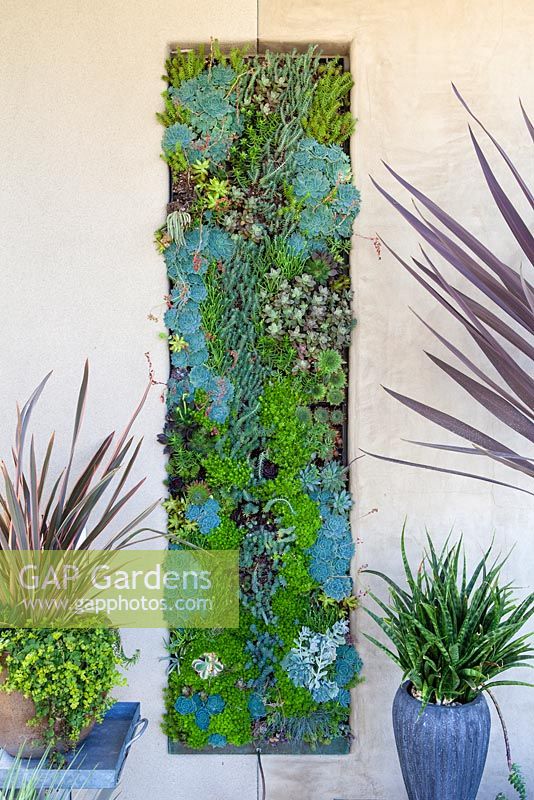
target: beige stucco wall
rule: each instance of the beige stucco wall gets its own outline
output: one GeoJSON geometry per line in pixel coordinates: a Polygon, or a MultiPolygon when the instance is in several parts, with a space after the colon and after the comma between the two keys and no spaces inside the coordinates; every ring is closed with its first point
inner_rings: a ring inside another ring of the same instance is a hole
{"type": "MultiPolygon", "coordinates": [[[[516,100],[518,93],[534,109],[532,90],[534,20],[528,0],[447,0],[351,0],[261,0],[259,22],[255,0],[155,0],[151,3],[93,0],[4,0],[0,22],[0,106],[1,200],[0,361],[2,374],[0,453],[9,451],[15,400],[23,398],[47,369],[55,368],[54,378],[36,421],[68,437],[76,385],[85,355],[92,359],[92,393],[84,441],[86,445],[124,420],[141,392],[146,376],[145,351],[151,352],[157,376],[164,381],[168,357],[148,314],[161,315],[166,284],[162,263],[152,247],[152,232],[162,219],[167,192],[166,171],[157,154],[161,132],[153,116],[162,86],[159,80],[168,43],[204,40],[212,34],[224,41],[254,40],[258,30],[262,41],[336,41],[351,52],[356,81],[353,104],[359,121],[353,147],[355,170],[365,200],[356,231],[363,237],[379,232],[407,256],[416,249],[413,235],[370,187],[367,172],[383,177],[379,159],[383,157],[462,217],[515,264],[519,259],[496,218],[486,221],[488,202],[469,147],[465,117],[449,90],[453,78],[521,164],[527,165],[526,137],[520,123],[516,100]]],[[[466,400],[424,360],[422,349],[434,343],[406,307],[413,304],[435,321],[444,319],[387,254],[379,262],[369,241],[355,237],[354,270],[358,327],[353,350],[352,447],[414,455],[398,438],[423,438],[426,433],[418,419],[386,397],[380,388],[382,382],[453,410],[466,400]]],[[[533,506],[521,495],[485,485],[403,469],[364,459],[354,472],[360,561],[399,575],[398,538],[403,519],[408,514],[410,551],[417,554],[427,525],[439,540],[452,528],[464,532],[470,554],[476,555],[494,532],[503,547],[518,542],[508,570],[520,586],[529,587],[534,561],[530,539],[533,506]]],[[[399,675],[362,641],[367,683],[355,693],[354,720],[357,737],[351,757],[265,758],[269,800],[395,800],[403,798],[390,724],[390,703],[399,675]]],[[[140,699],[152,726],[126,766],[123,797],[139,800],[156,793],[163,800],[190,800],[201,795],[219,800],[255,797],[255,767],[253,757],[169,757],[158,729],[163,682],[162,633],[141,631],[126,635],[144,654],[121,696],[140,699]]],[[[526,688],[499,692],[509,723],[515,756],[534,785],[534,771],[530,733],[534,696],[526,688]]],[[[163,407],[155,390],[137,427],[146,436],[142,469],[149,476],[141,498],[147,504],[162,492],[163,457],[154,440],[163,423],[163,407]]],[[[500,739],[495,735],[481,797],[491,798],[504,786],[505,766],[500,739]]]]}

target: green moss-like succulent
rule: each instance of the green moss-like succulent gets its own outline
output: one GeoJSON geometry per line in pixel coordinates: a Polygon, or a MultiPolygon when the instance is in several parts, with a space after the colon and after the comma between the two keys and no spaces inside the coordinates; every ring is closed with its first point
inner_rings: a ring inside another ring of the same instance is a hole
{"type": "Polygon", "coordinates": [[[330,63],[319,68],[320,76],[316,84],[308,118],[303,120],[303,126],[307,134],[321,143],[328,143],[341,144],[347,140],[354,130],[355,122],[348,108],[348,97],[353,84],[353,80],[350,72],[343,72],[342,67],[334,62],[330,63]]]}

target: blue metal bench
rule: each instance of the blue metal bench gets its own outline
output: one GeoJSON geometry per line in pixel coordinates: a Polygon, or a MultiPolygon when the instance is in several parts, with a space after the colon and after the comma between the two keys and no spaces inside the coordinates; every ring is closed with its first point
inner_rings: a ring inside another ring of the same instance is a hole
{"type": "MultiPolygon", "coordinates": [[[[126,758],[133,743],[142,736],[148,724],[148,719],[140,717],[140,702],[118,702],[109,710],[100,724],[96,725],[81,747],[74,754],[67,754],[66,759],[71,765],[68,771],[45,767],[40,771],[36,786],[43,789],[53,785],[57,786],[59,778],[62,790],[75,789],[94,789],[113,790],[118,784],[126,758]]],[[[21,786],[38,764],[38,760],[30,759],[22,762],[17,778],[17,787],[21,786]]],[[[7,775],[14,759],[4,752],[0,750],[0,787],[4,786],[7,775]]]]}

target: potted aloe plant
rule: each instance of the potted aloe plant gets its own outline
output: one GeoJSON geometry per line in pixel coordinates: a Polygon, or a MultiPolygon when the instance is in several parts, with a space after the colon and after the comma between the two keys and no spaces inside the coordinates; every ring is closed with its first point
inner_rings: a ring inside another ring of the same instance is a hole
{"type": "Polygon", "coordinates": [[[519,633],[534,612],[534,592],[519,602],[512,585],[500,581],[504,559],[494,556],[492,546],[485,552],[472,573],[468,576],[462,541],[452,546],[447,542],[438,554],[431,539],[415,574],[411,570],[406,554],[403,530],[401,550],[407,585],[404,589],[383,573],[373,570],[365,571],[383,579],[389,588],[389,603],[368,592],[384,614],[378,614],[366,607],[366,611],[392,643],[391,647],[366,634],[367,638],[389,656],[402,670],[402,682],[393,702],[393,727],[404,782],[410,800],[475,800],[484,770],[490,734],[490,716],[484,692],[494,699],[490,689],[500,685],[533,685],[516,680],[503,679],[501,674],[519,667],[531,667],[534,649],[530,644],[531,634],[519,633]]]}
{"type": "MultiPolygon", "coordinates": [[[[146,399],[150,384],[121,436],[116,441],[114,433],[107,435],[74,480],[72,476],[76,448],[85,408],[89,370],[86,362],[76,408],[72,440],[66,466],[52,481],[48,475],[54,444],[54,433],[49,439],[42,463],[38,466],[33,436],[26,454],[30,416],[50,376],[46,376],[21,409],[17,409],[17,421],[12,471],[3,460],[0,464],[4,487],[0,491],[0,551],[49,551],[86,550],[97,543],[101,549],[123,549],[145,528],[138,528],[159,501],[137,515],[110,538],[104,536],[110,524],[143,483],[144,478],[126,491],[125,485],[137,457],[141,442],[135,443],[129,432],[146,399]]],[[[87,736],[95,722],[100,720],[112,703],[110,690],[126,681],[118,669],[132,662],[123,652],[118,631],[105,627],[76,629],[43,627],[23,628],[0,628],[0,746],[13,756],[18,752],[25,757],[38,757],[49,747],[59,751],[71,748],[87,736]]]]}

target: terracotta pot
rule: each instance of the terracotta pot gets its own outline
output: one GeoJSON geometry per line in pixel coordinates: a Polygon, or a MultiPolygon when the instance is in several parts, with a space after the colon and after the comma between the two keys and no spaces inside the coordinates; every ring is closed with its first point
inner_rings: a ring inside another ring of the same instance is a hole
{"type": "MultiPolygon", "coordinates": [[[[28,722],[35,717],[35,706],[33,701],[25,697],[22,693],[15,691],[10,693],[0,692],[0,747],[10,755],[15,757],[19,752],[23,758],[40,758],[47,748],[44,743],[44,735],[48,727],[46,720],[37,725],[29,725],[28,722]]],[[[64,753],[73,748],[85,740],[95,725],[95,721],[83,729],[77,742],[68,744],[60,741],[53,747],[55,751],[64,753]]],[[[0,684],[6,680],[6,670],[2,669],[0,673],[0,684]]]]}

